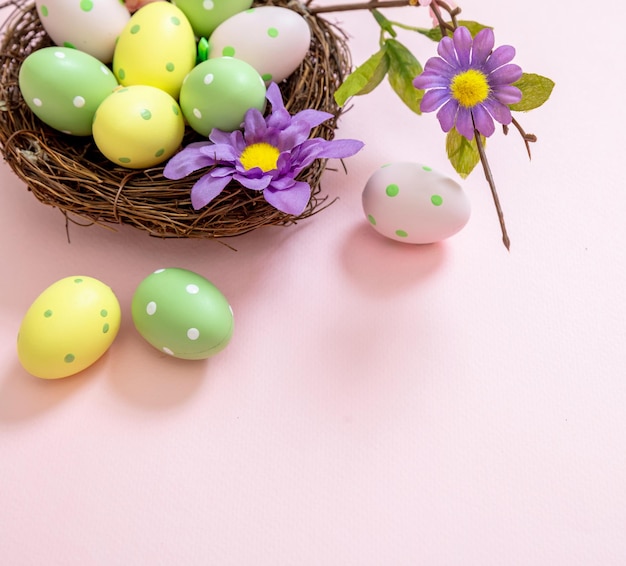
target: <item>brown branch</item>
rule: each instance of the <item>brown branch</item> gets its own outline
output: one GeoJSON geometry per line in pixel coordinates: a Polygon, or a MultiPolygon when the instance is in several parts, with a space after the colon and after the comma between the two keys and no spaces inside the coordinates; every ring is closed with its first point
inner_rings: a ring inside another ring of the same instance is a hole
{"type": "Polygon", "coordinates": [[[478,152],[485,176],[490,188],[497,213],[502,233],[502,239],[507,250],[510,250],[510,241],[505,224],[504,215],[501,206],[493,177],[487,158],[480,134],[476,129],[475,131],[475,135],[478,152]]]}
{"type": "Polygon", "coordinates": [[[313,14],[333,12],[338,12],[364,9],[369,10],[380,8],[385,8],[411,6],[417,5],[417,0],[374,0],[366,2],[358,2],[345,4],[341,4],[334,6],[313,6],[308,9],[313,14]]]}

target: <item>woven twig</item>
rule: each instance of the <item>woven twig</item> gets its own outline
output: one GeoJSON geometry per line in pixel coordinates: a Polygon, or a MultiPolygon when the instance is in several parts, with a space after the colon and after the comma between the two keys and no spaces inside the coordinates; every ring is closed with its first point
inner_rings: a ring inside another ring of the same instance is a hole
{"type": "MultiPolygon", "coordinates": [[[[7,163],[40,202],[58,208],[69,220],[90,224],[127,224],[159,237],[200,238],[222,238],[240,235],[266,225],[291,225],[318,212],[330,203],[321,190],[320,180],[327,161],[318,160],[297,178],[311,184],[312,194],[306,210],[297,217],[280,212],[268,204],[259,192],[248,190],[233,182],[208,206],[196,212],[191,205],[190,190],[202,171],[177,182],[163,178],[163,166],[140,170],[131,170],[115,166],[101,154],[90,137],[73,137],[49,128],[34,116],[23,100],[17,83],[20,64],[31,52],[53,44],[42,27],[32,0],[12,0],[0,5],[12,10],[3,27],[0,42],[0,149],[7,163]]],[[[334,100],[334,93],[350,69],[350,55],[345,36],[338,27],[308,11],[302,2],[291,0],[268,0],[254,4],[289,7],[299,13],[308,21],[312,34],[311,49],[302,64],[280,87],[288,110],[293,114],[308,107],[332,113],[334,117],[315,129],[311,135],[332,140],[340,110],[334,100]]],[[[182,145],[203,139],[188,127],[182,145]]]]}

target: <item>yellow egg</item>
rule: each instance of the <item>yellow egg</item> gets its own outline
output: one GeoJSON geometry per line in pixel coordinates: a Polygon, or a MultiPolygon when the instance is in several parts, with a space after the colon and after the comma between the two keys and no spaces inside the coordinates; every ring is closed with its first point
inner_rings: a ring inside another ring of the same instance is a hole
{"type": "Polygon", "coordinates": [[[155,87],[137,85],[117,89],[104,100],[97,109],[92,126],[93,138],[98,148],[109,160],[118,165],[129,168],[147,168],[163,162],[174,154],[182,142],[185,126],[183,115],[177,102],[166,92],[155,87]]]}
{"type": "Polygon", "coordinates": [[[111,289],[99,280],[85,276],[72,276],[60,280],[50,286],[39,295],[29,308],[22,321],[18,335],[17,346],[18,357],[25,370],[37,377],[48,379],[62,378],[78,373],[91,365],[101,357],[108,349],[117,335],[121,320],[121,312],[119,302],[111,289]]]}
{"type": "Polygon", "coordinates": [[[177,99],[183,81],[188,72],[194,67],[196,60],[196,46],[194,32],[187,18],[181,10],[169,2],[155,2],[143,6],[132,16],[120,35],[115,48],[113,59],[113,72],[121,85],[149,85],[162,89],[177,99]]]}

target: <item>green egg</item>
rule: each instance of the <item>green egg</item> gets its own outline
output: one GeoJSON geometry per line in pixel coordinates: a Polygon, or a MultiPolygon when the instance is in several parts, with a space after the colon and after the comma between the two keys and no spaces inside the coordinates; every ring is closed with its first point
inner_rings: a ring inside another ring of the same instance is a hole
{"type": "Polygon", "coordinates": [[[108,67],[91,55],[75,49],[64,47],[46,47],[33,52],[23,62],[19,72],[19,88],[26,103],[33,113],[42,121],[53,128],[75,136],[87,136],[92,134],[92,123],[95,112],[100,104],[119,84],[108,67]]]}
{"type": "Polygon", "coordinates": [[[195,33],[198,37],[208,37],[218,25],[230,17],[251,7],[254,0],[176,0],[172,2],[184,12],[192,26],[195,33]]]}
{"type": "Polygon", "coordinates": [[[206,359],[224,349],[230,341],[233,331],[233,314],[230,305],[219,289],[201,275],[181,268],[166,268],[157,270],[142,281],[137,288],[133,296],[131,309],[134,325],[141,336],[155,348],[173,357],[190,360],[206,359]]]}
{"type": "Polygon", "coordinates": [[[260,75],[250,64],[232,57],[221,57],[207,60],[195,66],[185,79],[181,88],[179,102],[186,120],[195,131],[206,137],[215,128],[225,131],[233,131],[240,128],[247,110],[253,108],[263,111],[265,107],[266,84],[260,75]]]}

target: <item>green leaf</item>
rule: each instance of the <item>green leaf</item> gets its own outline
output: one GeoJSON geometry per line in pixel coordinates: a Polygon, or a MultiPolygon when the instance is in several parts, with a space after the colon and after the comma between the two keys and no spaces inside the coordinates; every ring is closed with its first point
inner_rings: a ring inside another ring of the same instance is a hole
{"type": "Polygon", "coordinates": [[[522,76],[514,85],[522,91],[522,99],[517,103],[509,105],[510,109],[516,111],[528,111],[536,108],[544,104],[549,98],[555,85],[551,79],[540,75],[523,73],[522,76]]]}
{"type": "Polygon", "coordinates": [[[371,12],[374,17],[381,28],[381,29],[385,31],[395,38],[397,34],[393,27],[393,25],[382,13],[375,9],[372,9],[371,12]]]}
{"type": "Polygon", "coordinates": [[[413,111],[418,114],[421,114],[420,103],[423,96],[423,91],[413,86],[413,79],[417,76],[422,73],[423,69],[419,62],[407,48],[395,39],[387,39],[385,43],[389,62],[388,79],[393,89],[403,102],[413,111]]]}
{"type": "Polygon", "coordinates": [[[366,94],[372,91],[381,83],[389,68],[389,61],[387,55],[387,50],[384,45],[378,52],[373,55],[364,63],[352,72],[344,81],[336,91],[334,95],[335,100],[339,106],[343,106],[348,99],[353,96],[366,94]]]}
{"type": "MultiPolygon", "coordinates": [[[[474,21],[464,20],[458,20],[458,26],[464,26],[469,30],[472,37],[475,37],[477,33],[483,29],[488,28],[493,29],[492,26],[488,26],[474,21]]],[[[432,40],[438,42],[442,39],[442,35],[440,27],[435,27],[430,30],[416,30],[420,33],[428,37],[432,40]]]]}
{"type": "MultiPolygon", "coordinates": [[[[454,168],[461,177],[466,178],[480,161],[480,157],[475,139],[468,140],[457,131],[455,127],[447,134],[446,141],[446,151],[449,159],[454,168]]],[[[484,146],[486,142],[485,138],[481,136],[484,146]]]]}

